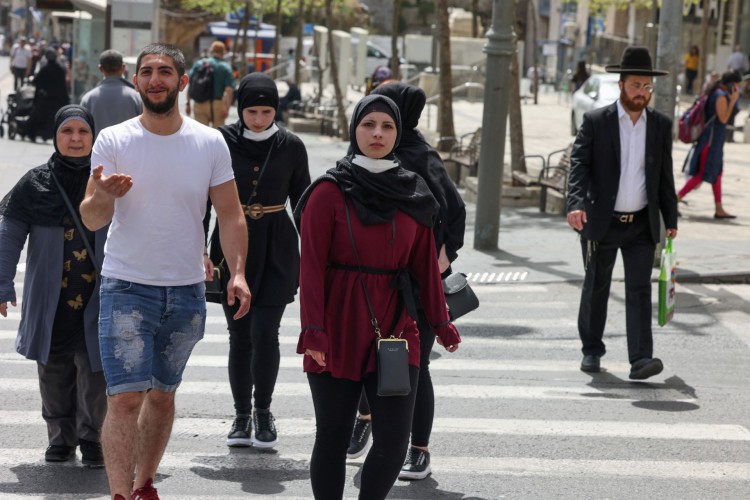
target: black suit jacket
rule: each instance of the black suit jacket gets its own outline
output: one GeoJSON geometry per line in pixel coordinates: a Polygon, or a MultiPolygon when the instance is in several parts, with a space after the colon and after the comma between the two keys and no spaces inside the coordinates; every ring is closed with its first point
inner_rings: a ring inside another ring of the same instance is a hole
{"type": "MultiPolygon", "coordinates": [[[[588,220],[580,234],[588,240],[599,241],[604,237],[612,221],[612,217],[619,185],[620,171],[620,142],[617,103],[586,113],[572,149],[567,202],[567,211],[584,210],[588,220]]],[[[672,149],[672,121],[662,113],[647,108],[645,166],[649,221],[651,237],[656,244],[660,239],[659,211],[663,216],[666,228],[677,229],[677,202],[673,174],[672,149]]]]}

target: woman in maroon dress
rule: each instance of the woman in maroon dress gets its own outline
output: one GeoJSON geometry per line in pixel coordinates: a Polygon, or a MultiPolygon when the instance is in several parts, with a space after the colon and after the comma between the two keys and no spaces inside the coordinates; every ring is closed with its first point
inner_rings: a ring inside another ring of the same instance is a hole
{"type": "Polygon", "coordinates": [[[432,229],[438,206],[422,177],[401,168],[393,153],[402,133],[399,111],[394,101],[382,95],[369,95],[356,105],[350,126],[353,154],[344,158],[309,188],[298,205],[295,215],[301,234],[300,302],[302,327],[297,352],[305,355],[304,362],[315,408],[317,432],[311,462],[311,478],[313,493],[317,499],[341,499],[344,490],[346,455],[355,419],[360,394],[363,387],[370,402],[374,440],[361,472],[360,499],[384,499],[397,477],[406,455],[418,376],[420,344],[411,287],[419,285],[421,304],[441,343],[450,353],[457,349],[461,337],[449,320],[442,289],[432,229]],[[407,396],[378,396],[375,354],[375,335],[361,275],[374,315],[385,336],[391,335],[408,340],[411,390],[407,396]],[[350,228],[358,256],[354,252],[350,228]]]}

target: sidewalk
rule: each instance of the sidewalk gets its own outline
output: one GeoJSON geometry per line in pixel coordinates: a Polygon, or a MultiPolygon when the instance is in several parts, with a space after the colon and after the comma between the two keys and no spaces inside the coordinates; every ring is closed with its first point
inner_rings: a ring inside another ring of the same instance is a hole
{"type": "MultiPolygon", "coordinates": [[[[713,199],[710,186],[704,186],[687,197],[688,204],[680,207],[683,216],[679,221],[679,232],[674,244],[678,259],[678,281],[750,282],[750,148],[750,144],[735,143],[724,145],[725,164],[723,180],[724,204],[729,212],[738,215],[736,220],[719,221],[713,220],[713,199]]],[[[514,280],[537,283],[582,280],[583,268],[580,247],[577,236],[560,214],[541,214],[536,207],[501,207],[499,250],[490,252],[473,249],[476,204],[467,203],[467,227],[464,246],[454,266],[455,270],[497,281],[514,280]]],[[[573,139],[570,133],[570,104],[556,93],[541,94],[539,105],[522,104],[525,154],[545,153],[566,147],[573,139]]],[[[27,168],[40,164],[52,151],[51,144],[43,145],[7,140],[7,134],[0,142],[0,171],[6,179],[0,179],[3,196],[22,173],[19,166],[27,168]]],[[[313,178],[320,175],[345,153],[346,145],[335,139],[311,134],[300,134],[308,149],[313,178]]],[[[457,99],[453,104],[456,135],[472,132],[482,124],[482,104],[457,99]]],[[[680,169],[690,146],[675,141],[673,148],[675,179],[678,190],[685,182],[680,169]]],[[[0,97],[4,108],[8,89],[13,87],[11,79],[7,75],[7,58],[0,57],[0,97]]],[[[427,128],[428,116],[432,127],[436,128],[436,113],[434,109],[424,111],[420,125],[427,136],[435,136],[427,128]]],[[[510,146],[506,140],[505,155],[505,175],[509,175],[510,146]]],[[[613,277],[623,280],[623,271],[619,261],[613,277]]],[[[351,90],[348,96],[353,105],[362,95],[351,90]]],[[[744,109],[737,118],[737,123],[744,123],[747,113],[744,109]]],[[[232,109],[230,120],[236,120],[236,110],[232,109]]]]}

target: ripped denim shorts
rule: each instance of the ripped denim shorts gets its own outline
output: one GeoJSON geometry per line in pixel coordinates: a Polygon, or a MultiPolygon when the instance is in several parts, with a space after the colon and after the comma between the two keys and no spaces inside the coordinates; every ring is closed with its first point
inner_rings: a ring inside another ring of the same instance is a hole
{"type": "Polygon", "coordinates": [[[99,337],[101,357],[109,396],[123,393],[144,391],[154,388],[164,392],[174,392],[180,384],[183,372],[193,348],[204,335],[206,317],[205,286],[204,282],[183,286],[157,286],[141,284],[102,276],[100,291],[99,337]]]}

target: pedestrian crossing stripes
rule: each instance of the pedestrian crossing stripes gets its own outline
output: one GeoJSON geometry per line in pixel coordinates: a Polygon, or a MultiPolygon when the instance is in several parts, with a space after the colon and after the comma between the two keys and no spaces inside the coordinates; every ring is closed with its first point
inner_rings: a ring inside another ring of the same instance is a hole
{"type": "MultiPolygon", "coordinates": [[[[454,433],[458,427],[465,434],[479,433],[487,435],[569,437],[584,437],[641,439],[735,441],[750,442],[750,430],[740,425],[687,423],[666,424],[653,422],[548,420],[527,420],[492,418],[438,418],[434,420],[433,433],[442,434],[454,433]]],[[[225,436],[232,419],[177,417],[174,424],[173,434],[225,436]]],[[[283,436],[310,436],[314,434],[315,420],[311,418],[276,418],[276,425],[283,436]]],[[[0,422],[9,426],[25,426],[31,424],[44,425],[39,412],[29,411],[0,411],[0,422]]]]}
{"type": "MultiPolygon", "coordinates": [[[[750,464],[727,462],[691,462],[667,460],[661,461],[652,460],[554,459],[515,457],[483,457],[480,461],[471,456],[443,456],[432,462],[433,476],[462,474],[503,477],[517,476],[568,477],[583,477],[590,478],[594,476],[663,479],[685,479],[719,481],[746,481],[750,474],[750,464]],[[469,462],[472,467],[465,467],[469,462]]],[[[160,464],[160,470],[166,473],[178,469],[190,470],[199,467],[215,469],[229,466],[257,473],[278,467],[277,460],[269,460],[267,456],[256,454],[234,454],[227,456],[225,452],[218,456],[214,453],[172,452],[165,454],[160,464]]],[[[8,466],[20,463],[40,462],[38,450],[5,448],[0,456],[0,465],[8,466]]],[[[299,471],[307,471],[310,457],[308,453],[279,454],[277,459],[282,459],[289,469],[293,463],[299,471]]],[[[361,460],[348,462],[347,476],[352,477],[359,469],[361,460]]]]}
{"type": "MultiPolygon", "coordinates": [[[[608,397],[609,392],[593,387],[587,387],[583,390],[575,386],[554,386],[536,385],[532,386],[506,385],[441,384],[435,386],[434,390],[436,398],[453,398],[461,400],[510,399],[551,400],[578,400],[601,404],[610,401],[642,401],[650,398],[642,394],[619,394],[616,398],[608,397]]],[[[229,395],[231,392],[227,381],[216,382],[196,381],[187,377],[179,390],[180,395],[229,395]]],[[[37,380],[29,378],[2,378],[0,382],[0,391],[17,392],[35,392],[39,389],[37,380]]],[[[311,393],[307,382],[280,382],[275,385],[274,397],[294,397],[307,396],[311,393]]],[[[694,402],[694,398],[683,395],[675,391],[672,401],[681,402],[694,402]]],[[[655,393],[651,398],[656,399],[663,396],[655,393]]]]}

